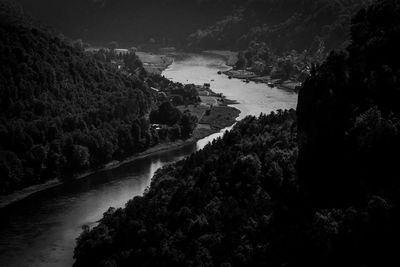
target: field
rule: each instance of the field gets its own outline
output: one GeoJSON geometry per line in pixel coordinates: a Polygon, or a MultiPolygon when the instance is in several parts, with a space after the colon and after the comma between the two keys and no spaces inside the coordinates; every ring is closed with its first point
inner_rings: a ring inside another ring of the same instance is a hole
{"type": "Polygon", "coordinates": [[[161,74],[163,70],[164,70],[171,64],[172,64],[173,60],[172,58],[166,55],[160,54],[154,54],[150,52],[136,52],[136,54],[143,63],[144,68],[150,73],[159,74],[161,74]]]}
{"type": "Polygon", "coordinates": [[[235,123],[237,117],[240,113],[241,112],[237,109],[232,107],[226,106],[217,106],[219,107],[214,107],[211,109],[209,114],[205,114],[202,118],[200,122],[200,124],[206,124],[210,125],[211,129],[222,129],[231,125],[235,123]]]}

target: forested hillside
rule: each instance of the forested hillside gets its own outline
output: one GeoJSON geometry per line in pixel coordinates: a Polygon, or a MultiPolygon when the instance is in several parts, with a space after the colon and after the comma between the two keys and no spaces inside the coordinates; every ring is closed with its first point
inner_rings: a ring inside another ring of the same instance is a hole
{"type": "Polygon", "coordinates": [[[141,46],[149,48],[168,46],[176,46],[183,49],[197,50],[216,49],[241,51],[236,69],[249,69],[261,76],[270,76],[275,79],[303,81],[312,63],[323,61],[331,50],[346,47],[350,39],[350,26],[351,16],[363,6],[371,2],[371,0],[257,0],[246,1],[230,0],[189,0],[152,0],[148,1],[114,0],[78,0],[69,1],[63,0],[41,0],[37,1],[19,0],[30,13],[61,31],[69,37],[91,43],[106,44],[113,40],[118,42],[123,46],[141,46]]]}
{"type": "Polygon", "coordinates": [[[222,138],[186,159],[159,171],[154,177],[151,188],[144,195],[128,202],[125,209],[109,210],[98,225],[91,230],[86,227],[79,239],[75,252],[76,266],[129,266],[133,264],[140,266],[392,266],[398,266],[400,212],[398,154],[400,147],[399,96],[400,88],[400,60],[398,51],[400,30],[400,3],[396,0],[378,0],[371,6],[358,12],[353,19],[351,31],[352,41],[346,50],[332,54],[321,66],[315,66],[300,91],[297,118],[294,111],[282,111],[258,118],[248,117],[222,138]]]}
{"type": "Polygon", "coordinates": [[[154,102],[154,98],[141,79],[124,75],[111,65],[96,60],[84,54],[83,50],[75,48],[60,37],[55,36],[44,29],[33,25],[27,20],[18,6],[2,0],[0,14],[0,194],[8,193],[19,188],[44,181],[62,174],[72,174],[105,163],[114,158],[125,156],[144,149],[153,142],[149,131],[147,115],[154,102]]]}
{"type": "Polygon", "coordinates": [[[337,0],[333,1],[321,0],[307,0],[303,1],[295,0],[283,0],[279,1],[271,0],[258,0],[254,1],[245,1],[228,16],[221,20],[211,27],[202,29],[190,36],[189,41],[192,46],[227,49],[226,48],[246,49],[252,42],[264,42],[274,51],[278,53],[294,50],[301,52],[306,49],[316,51],[323,48],[329,51],[340,47],[344,42],[349,40],[349,33],[351,16],[364,4],[371,1],[365,0],[337,0]]]}
{"type": "Polygon", "coordinates": [[[243,50],[247,48],[251,42],[266,42],[270,48],[279,52],[284,52],[295,49],[301,52],[305,49],[316,51],[322,47],[327,51],[340,47],[349,37],[349,27],[351,15],[369,0],[280,0],[239,0],[134,0],[40,0],[36,1],[24,0],[16,0],[22,4],[29,13],[72,38],[81,38],[88,42],[103,42],[107,43],[113,40],[123,43],[131,42],[142,43],[154,42],[159,45],[175,45],[179,44],[183,47],[189,44],[191,48],[210,49],[224,49],[243,50]]]}
{"type": "Polygon", "coordinates": [[[361,11],[353,18],[351,31],[352,42],[345,51],[331,53],[325,63],[311,71],[311,76],[300,91],[297,111],[299,124],[300,142],[299,173],[305,178],[304,183],[318,200],[314,203],[323,205],[358,204],[375,195],[380,195],[389,201],[393,196],[398,202],[398,180],[400,173],[395,163],[399,160],[398,152],[400,147],[399,131],[400,107],[400,54],[398,50],[400,43],[400,1],[378,0],[371,8],[361,11]],[[319,179],[323,175],[324,179],[319,179]]]}
{"type": "Polygon", "coordinates": [[[284,0],[280,1],[268,0],[259,0],[257,1],[246,1],[238,8],[234,10],[231,14],[210,27],[201,29],[189,36],[188,41],[189,47],[216,49],[227,49],[240,50],[235,68],[240,70],[244,69],[249,70],[261,77],[267,76],[274,79],[299,81],[303,82],[305,77],[309,72],[310,66],[315,63],[321,63],[331,50],[343,48],[350,42],[350,23],[352,14],[371,1],[367,0],[338,0],[334,1],[320,0],[284,0]]]}
{"type": "MultiPolygon", "coordinates": [[[[124,210],[110,210],[106,213],[99,226],[91,231],[85,230],[79,239],[75,252],[76,266],[127,266],[133,264],[141,266],[253,266],[258,263],[269,262],[273,252],[266,243],[269,237],[273,237],[280,227],[280,213],[285,205],[296,203],[297,196],[295,162],[297,156],[296,137],[295,110],[292,110],[258,118],[249,117],[242,121],[221,139],[206,147],[185,160],[157,171],[149,190],[144,197],[137,197],[128,202],[124,210]]],[[[282,242],[277,238],[276,243],[282,242]]]]}
{"type": "Polygon", "coordinates": [[[363,6],[371,2],[371,0],[258,0],[245,1],[231,0],[208,0],[196,1],[178,0],[150,1],[106,0],[102,1],[90,0],[81,1],[49,0],[41,0],[33,2],[28,0],[19,0],[29,12],[73,38],[81,38],[87,42],[98,43],[103,45],[113,40],[117,41],[124,46],[139,46],[149,48],[168,46],[176,46],[183,49],[197,50],[216,49],[241,51],[236,69],[248,69],[261,77],[270,75],[273,79],[292,80],[302,82],[312,63],[323,61],[331,50],[346,47],[350,39],[350,26],[351,16],[363,6]]]}

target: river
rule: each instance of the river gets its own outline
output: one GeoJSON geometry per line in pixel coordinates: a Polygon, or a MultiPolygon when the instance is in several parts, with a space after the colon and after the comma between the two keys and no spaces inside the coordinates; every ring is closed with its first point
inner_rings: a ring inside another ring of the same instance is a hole
{"type": "MultiPolygon", "coordinates": [[[[79,235],[84,224],[93,225],[101,218],[103,213],[110,207],[123,207],[128,200],[138,195],[142,195],[144,191],[149,185],[154,172],[161,167],[181,159],[200,149],[210,141],[222,135],[222,131],[199,141],[195,144],[164,152],[142,159],[136,160],[111,170],[98,172],[83,179],[71,182],[33,195],[0,210],[0,266],[8,267],[33,266],[71,266],[73,262],[73,249],[75,245],[75,240],[79,235]]],[[[267,113],[279,109],[295,108],[297,101],[297,97],[295,93],[251,82],[247,84],[235,79],[229,79],[223,75],[218,75],[217,72],[229,69],[222,57],[209,54],[179,54],[172,65],[163,72],[164,76],[176,82],[201,84],[210,83],[212,90],[218,93],[222,93],[230,99],[236,100],[241,104],[235,105],[241,112],[240,119],[248,115],[258,115],[262,112],[267,113]]]]}

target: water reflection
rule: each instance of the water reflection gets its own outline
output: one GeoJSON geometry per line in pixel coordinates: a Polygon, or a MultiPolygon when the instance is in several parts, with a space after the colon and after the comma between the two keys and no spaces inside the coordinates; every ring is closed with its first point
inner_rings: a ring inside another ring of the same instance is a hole
{"type": "MultiPolygon", "coordinates": [[[[160,153],[144,159],[140,159],[111,170],[99,172],[81,180],[68,182],[62,186],[33,195],[0,211],[0,266],[71,266],[73,262],[72,256],[76,238],[81,231],[82,224],[95,224],[110,206],[117,207],[123,207],[128,200],[137,195],[141,195],[149,185],[156,170],[165,165],[181,159],[195,151],[202,148],[209,142],[216,138],[221,136],[229,127],[221,132],[201,140],[196,144],[190,145],[171,151],[160,153]]],[[[257,115],[262,112],[267,113],[273,110],[295,107],[297,99],[295,93],[270,88],[263,84],[250,83],[246,84],[238,80],[229,80],[225,75],[218,75],[216,71],[229,69],[221,58],[208,55],[185,54],[177,58],[172,66],[162,74],[174,81],[185,83],[189,82],[197,84],[210,83],[212,89],[240,102],[237,106],[241,111],[240,119],[247,115],[257,115]]]]}
{"type": "Polygon", "coordinates": [[[128,200],[137,195],[141,195],[151,182],[151,178],[158,169],[165,165],[179,160],[196,150],[196,145],[189,145],[183,148],[158,154],[151,157],[137,160],[112,170],[103,171],[92,175],[84,179],[69,182],[63,185],[34,195],[22,201],[16,203],[0,211],[1,220],[0,225],[0,266],[71,266],[75,239],[81,231],[82,224],[95,224],[110,206],[115,207],[123,207],[128,200]]]}

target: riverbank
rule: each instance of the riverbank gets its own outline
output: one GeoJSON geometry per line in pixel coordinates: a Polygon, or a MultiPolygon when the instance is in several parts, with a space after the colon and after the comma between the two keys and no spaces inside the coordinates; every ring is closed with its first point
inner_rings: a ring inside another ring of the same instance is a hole
{"type": "MultiPolygon", "coordinates": [[[[165,150],[148,157],[131,162],[109,171],[98,172],[80,180],[71,182],[39,193],[34,194],[1,210],[2,224],[0,235],[0,244],[2,244],[2,257],[1,266],[19,266],[40,265],[64,267],[73,265],[72,257],[76,239],[82,231],[82,225],[92,225],[97,222],[110,207],[121,208],[131,199],[136,196],[141,196],[146,189],[151,183],[151,178],[158,169],[177,161],[204,147],[209,142],[221,136],[228,128],[211,135],[211,130],[201,124],[195,132],[196,137],[208,136],[194,143],[187,139],[187,145],[176,144],[176,148],[170,148],[171,144],[166,144],[165,150]]],[[[248,115],[258,116],[262,112],[267,114],[278,109],[288,109],[295,108],[297,104],[297,96],[287,90],[269,89],[263,84],[247,84],[235,79],[230,80],[216,72],[227,69],[220,57],[199,53],[183,53],[174,57],[174,63],[161,74],[174,82],[199,84],[210,83],[211,89],[239,102],[235,107],[241,111],[240,119],[248,115]]]]}
{"type": "Polygon", "coordinates": [[[263,76],[259,75],[254,72],[245,70],[234,70],[233,69],[223,72],[223,74],[224,74],[230,78],[233,78],[242,80],[245,82],[249,82],[251,81],[257,83],[264,83],[271,87],[276,87],[280,89],[290,90],[296,92],[298,92],[298,90],[301,85],[301,83],[297,81],[290,80],[274,79],[270,77],[272,76],[263,76]]]}
{"type": "Polygon", "coordinates": [[[181,106],[178,107],[181,111],[188,110],[197,117],[199,122],[192,134],[192,137],[186,140],[179,140],[171,142],[167,142],[161,143],[137,154],[120,161],[112,161],[100,168],[94,169],[77,175],[73,178],[67,180],[59,178],[53,179],[41,184],[31,186],[17,191],[9,195],[0,196],[0,209],[26,198],[32,195],[64,184],[69,181],[83,179],[95,173],[113,169],[136,160],[152,156],[163,152],[175,150],[194,143],[208,136],[219,132],[223,129],[236,123],[236,118],[241,114],[239,110],[228,105],[236,104],[236,101],[230,100],[221,94],[217,94],[207,87],[198,85],[197,90],[200,92],[207,92],[207,96],[201,96],[203,102],[197,105],[181,106]]]}
{"type": "MultiPolygon", "coordinates": [[[[172,142],[162,143],[152,147],[143,152],[137,154],[120,161],[113,161],[105,165],[104,167],[85,172],[76,176],[72,179],[67,181],[83,179],[95,173],[99,172],[113,169],[129,163],[136,160],[141,159],[155,155],[162,152],[171,151],[175,150],[194,143],[210,135],[218,132],[225,127],[219,129],[214,127],[209,129],[204,130],[201,126],[198,126],[193,133],[192,137],[186,140],[179,140],[172,142]]],[[[24,199],[34,194],[62,185],[67,182],[59,178],[58,178],[47,181],[46,183],[31,186],[15,192],[9,195],[4,196],[0,196],[0,209],[4,208],[14,203],[24,199]]],[[[232,124],[236,123],[234,121],[232,124]]],[[[231,125],[225,126],[227,127],[231,125]]]]}
{"type": "MultiPolygon", "coordinates": [[[[143,67],[145,68],[147,72],[154,74],[160,74],[171,65],[174,61],[174,56],[179,55],[176,51],[169,51],[161,48],[158,52],[151,52],[139,51],[135,52],[135,53],[143,63],[143,67]]],[[[233,67],[236,63],[238,59],[238,53],[233,51],[225,50],[206,50],[201,53],[214,55],[222,57],[226,63],[224,63],[228,66],[233,67]]]]}
{"type": "Polygon", "coordinates": [[[209,86],[196,86],[196,90],[198,91],[201,103],[194,105],[182,106],[178,106],[178,109],[182,112],[188,111],[192,114],[197,117],[198,123],[193,135],[202,140],[202,135],[210,135],[234,124],[241,111],[236,108],[231,106],[239,103],[237,101],[228,99],[221,93],[216,93],[209,88],[209,86]]]}
{"type": "Polygon", "coordinates": [[[286,80],[278,78],[272,78],[268,75],[261,75],[257,72],[245,69],[241,69],[237,70],[234,68],[238,60],[238,53],[233,51],[213,50],[206,50],[208,51],[203,51],[203,53],[215,55],[223,57],[226,62],[226,65],[232,67],[231,69],[218,74],[224,74],[230,78],[239,79],[245,82],[249,82],[251,81],[257,83],[262,83],[267,84],[271,87],[277,87],[281,89],[289,90],[297,92],[301,85],[300,81],[286,80]]]}
{"type": "Polygon", "coordinates": [[[138,51],[136,54],[142,62],[143,64],[144,69],[148,72],[152,74],[160,74],[172,64],[174,60],[172,57],[167,54],[138,51]]]}
{"type": "Polygon", "coordinates": [[[220,56],[224,58],[226,62],[226,65],[231,67],[235,66],[235,65],[238,60],[238,52],[226,50],[205,50],[207,51],[203,51],[203,53],[215,55],[220,56]]]}
{"type": "Polygon", "coordinates": [[[264,76],[252,71],[246,70],[234,70],[233,67],[235,66],[238,60],[238,53],[233,51],[213,50],[206,50],[208,51],[203,51],[203,53],[215,55],[223,57],[226,62],[226,65],[232,67],[230,70],[221,73],[231,78],[239,79],[245,82],[265,83],[272,87],[277,87],[281,89],[289,90],[297,92],[302,83],[296,81],[271,78],[271,76],[265,75],[264,76]]]}

